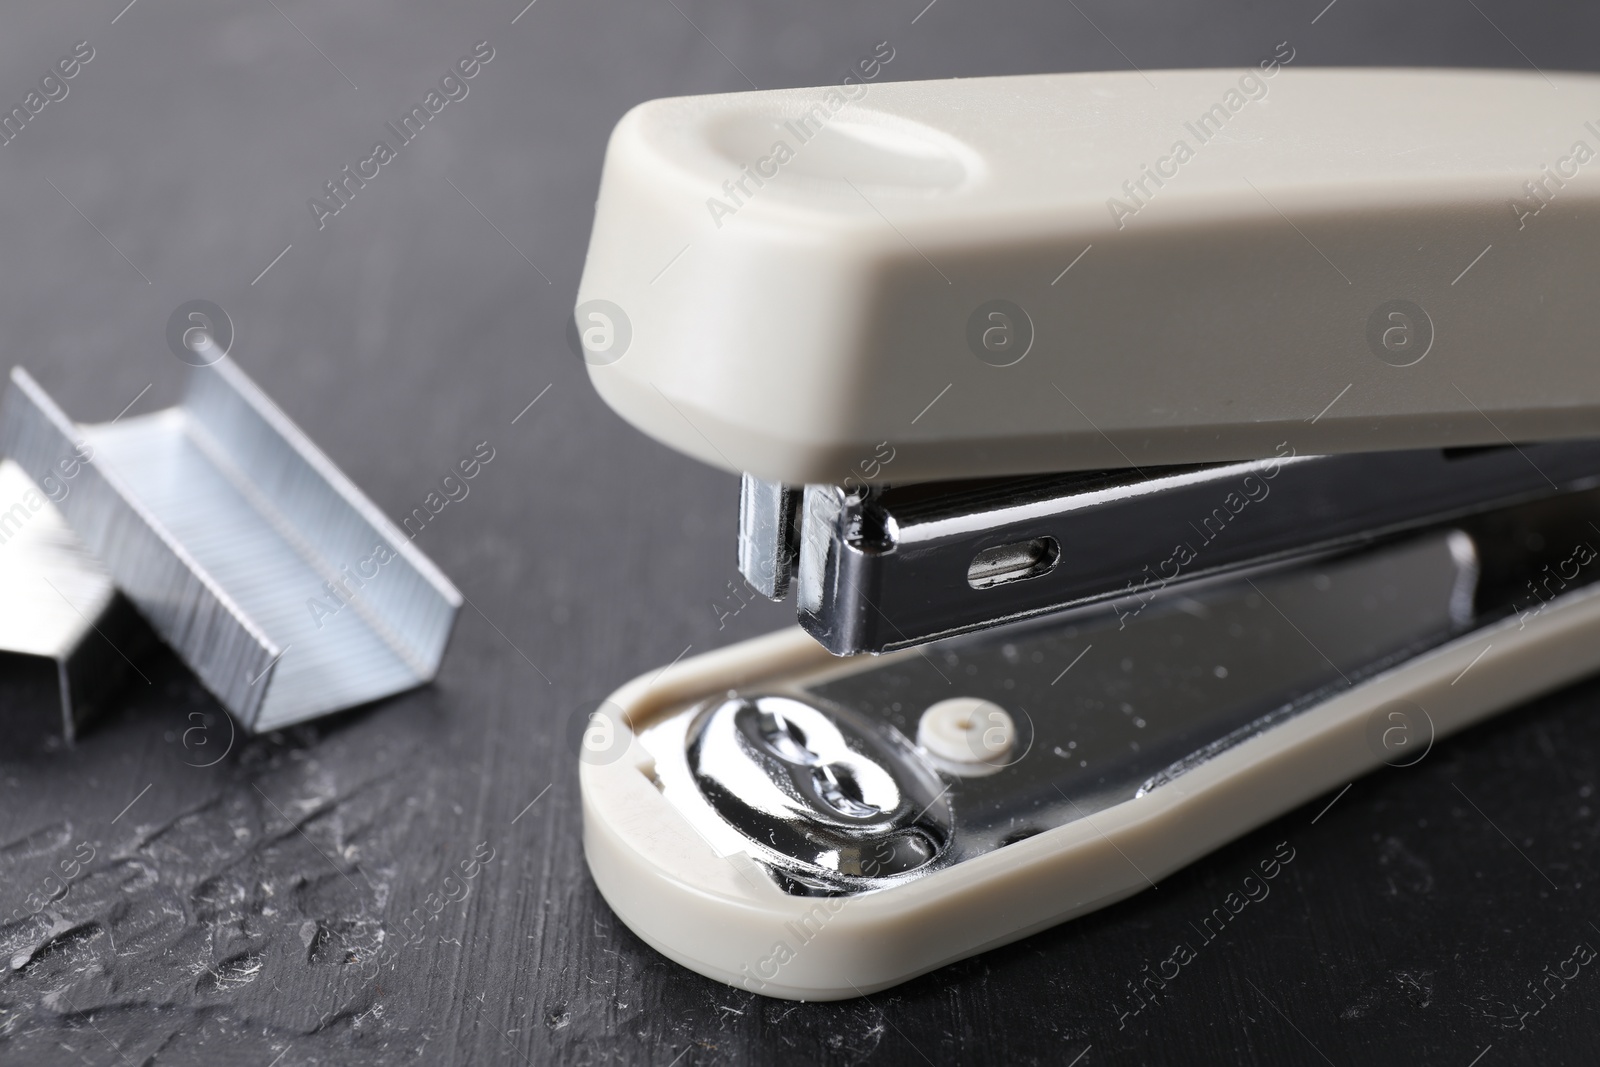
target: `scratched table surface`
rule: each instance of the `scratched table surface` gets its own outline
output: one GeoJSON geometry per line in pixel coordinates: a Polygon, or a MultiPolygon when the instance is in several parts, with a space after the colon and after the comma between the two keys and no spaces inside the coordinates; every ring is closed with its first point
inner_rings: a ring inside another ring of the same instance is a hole
{"type": "Polygon", "coordinates": [[[860,1001],[806,1005],[764,999],[690,974],[655,954],[611,915],[584,870],[571,721],[639,672],[787,624],[790,607],[732,607],[736,480],[652,444],[600,404],[565,339],[607,133],[624,110],[648,97],[834,82],[887,41],[883,79],[1253,64],[1287,44],[1294,66],[1400,64],[1580,69],[1592,62],[1600,15],[1592,6],[1481,0],[1212,5],[879,0],[804,4],[723,0],[478,0],[432,5],[410,0],[57,0],[0,12],[0,105],[27,113],[0,151],[3,361],[27,366],[76,418],[92,422],[173,403],[185,371],[164,340],[168,315],[187,299],[217,301],[236,327],[233,356],[392,518],[423,505],[460,460],[486,449],[493,456],[415,538],[469,598],[436,684],[375,706],[263,738],[236,737],[215,703],[170,655],[158,651],[75,749],[4,750],[0,777],[0,1060],[26,1064],[727,1063],[1590,1063],[1600,1061],[1593,885],[1600,880],[1600,682],[1563,690],[1438,745],[1418,766],[1375,773],[1277,820],[1123,904],[860,1001]],[[1210,941],[1196,927],[1271,861],[1278,874],[1210,941]],[[449,97],[408,142],[387,130],[436,88],[449,97]],[[373,157],[379,139],[394,153],[337,201],[325,186],[373,157]],[[464,57],[474,77],[443,84],[464,57]]]}

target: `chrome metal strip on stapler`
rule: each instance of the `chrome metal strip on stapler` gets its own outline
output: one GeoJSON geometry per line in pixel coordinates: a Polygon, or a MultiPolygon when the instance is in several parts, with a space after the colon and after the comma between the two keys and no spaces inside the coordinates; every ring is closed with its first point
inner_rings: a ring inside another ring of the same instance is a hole
{"type": "Polygon", "coordinates": [[[886,651],[1100,600],[1117,599],[1131,608],[1175,582],[1364,542],[1506,504],[1600,484],[1600,439],[1511,446],[1292,457],[1224,464],[878,488],[852,492],[833,486],[808,486],[798,534],[798,611],[803,628],[836,655],[886,651]]]}
{"type": "Polygon", "coordinates": [[[108,597],[111,580],[246,730],[262,732],[378,699],[423,683],[435,675],[462,598],[452,584],[285,416],[229,359],[192,370],[180,406],[99,425],[75,425],[23,369],[15,369],[0,407],[0,450],[52,499],[90,558],[87,573],[103,575],[108,597]]]}
{"type": "Polygon", "coordinates": [[[1224,842],[1378,765],[1415,760],[1440,736],[1600,667],[1600,308],[1581,282],[1600,271],[1600,190],[1581,169],[1600,150],[1600,77],[1501,73],[1282,69],[1246,70],[1134,74],[1055,75],[752,93],[647,103],[624,117],[611,141],[575,320],[594,385],[618,413],[668,445],[741,475],[738,565],[753,588],[779,600],[793,588],[800,627],[644,675],[596,712],[581,750],[587,856],[598,887],[623,920],[664,953],[702,973],[770,995],[813,1000],[865,994],[1132,894],[1224,842]]]}

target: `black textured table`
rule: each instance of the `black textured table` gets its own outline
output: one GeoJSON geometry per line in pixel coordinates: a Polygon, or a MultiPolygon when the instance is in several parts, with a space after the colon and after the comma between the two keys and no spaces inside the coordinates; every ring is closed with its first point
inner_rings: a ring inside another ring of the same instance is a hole
{"type": "Polygon", "coordinates": [[[755,604],[727,617],[737,482],[647,441],[599,403],[564,339],[607,133],[628,106],[654,96],[832,82],[888,41],[884,79],[1255,63],[1288,41],[1296,65],[1395,64],[1576,68],[1592,65],[1600,12],[1494,0],[1391,4],[978,3],[962,0],[773,5],[710,0],[484,2],[65,0],[0,13],[0,105],[28,113],[0,150],[3,362],[26,365],[75,417],[96,421],[172,403],[185,371],[164,342],[167,316],[186,299],[216,300],[234,320],[236,359],[392,518],[408,515],[482,442],[494,458],[415,538],[469,598],[437,684],[374,707],[263,738],[235,738],[216,705],[172,657],[159,653],[75,750],[5,751],[0,784],[0,1060],[25,1064],[710,1063],[1592,1063],[1600,1059],[1594,966],[1547,983],[1581,945],[1599,946],[1600,804],[1594,794],[1600,682],[1563,691],[1437,746],[1419,766],[1374,774],[1275,822],[1121,905],[864,1000],[814,1006],[767,1000],[691,975],[649,950],[609,913],[584,871],[570,720],[633,674],[788,623],[789,608],[755,604]],[[326,185],[373,158],[375,144],[477,47],[477,73],[368,179],[334,200],[326,185]],[[1291,855],[1276,880],[1210,941],[1194,926],[1271,856],[1291,855]],[[73,77],[29,94],[82,41],[73,77]],[[1176,976],[1167,964],[1180,941],[1192,949],[1176,976]]]}

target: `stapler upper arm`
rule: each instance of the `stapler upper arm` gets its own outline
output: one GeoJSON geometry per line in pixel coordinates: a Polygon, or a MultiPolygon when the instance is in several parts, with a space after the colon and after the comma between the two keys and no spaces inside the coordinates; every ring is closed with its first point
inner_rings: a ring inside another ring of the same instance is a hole
{"type": "Polygon", "coordinates": [[[1600,76],[1501,72],[1263,69],[1050,75],[786,90],[652,101],[625,115],[610,141],[576,319],[593,383],[607,403],[645,432],[707,462],[785,484],[926,480],[1266,457],[1290,434],[1302,454],[1593,436],[1600,411],[1600,305],[1590,292],[1600,253],[1600,76]],[[887,440],[895,462],[875,473],[860,467],[887,440]]]}

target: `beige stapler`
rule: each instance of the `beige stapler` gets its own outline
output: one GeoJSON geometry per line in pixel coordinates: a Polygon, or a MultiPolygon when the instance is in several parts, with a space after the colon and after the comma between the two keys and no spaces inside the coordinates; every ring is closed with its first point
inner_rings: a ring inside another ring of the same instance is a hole
{"type": "Polygon", "coordinates": [[[1600,250],[1600,77],[1493,72],[1286,69],[1271,60],[1251,69],[1031,76],[776,91],[654,101],[629,112],[611,138],[572,330],[597,391],[623,418],[668,445],[743,476],[738,561],[748,582],[771,597],[795,596],[800,627],[685,661],[622,687],[589,721],[581,753],[587,861],[617,915],[654,947],[697,972],[771,996],[820,1000],[869,993],[1128,896],[1228,840],[1381,764],[1413,763],[1437,737],[1600,667],[1600,250]]]}

